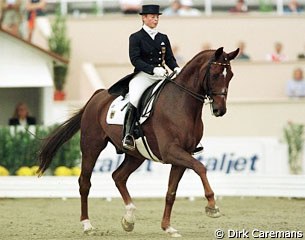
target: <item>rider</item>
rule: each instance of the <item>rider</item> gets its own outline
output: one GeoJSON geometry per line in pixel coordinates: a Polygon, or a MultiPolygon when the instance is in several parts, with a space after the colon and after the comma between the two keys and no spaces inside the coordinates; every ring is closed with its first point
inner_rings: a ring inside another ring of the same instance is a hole
{"type": "Polygon", "coordinates": [[[125,127],[123,143],[123,148],[130,150],[135,150],[135,145],[134,138],[132,134],[136,112],[139,100],[143,92],[156,81],[164,79],[167,72],[165,68],[165,64],[173,71],[175,71],[177,75],[181,70],[178,65],[172,51],[169,39],[166,34],[159,33],[156,28],[158,24],[160,12],[159,11],[160,5],[143,5],[140,14],[142,17],[143,24],[142,29],[132,34],[129,39],[129,56],[132,64],[135,68],[134,70],[136,74],[129,84],[129,89],[130,101],[125,118],[125,127]]]}

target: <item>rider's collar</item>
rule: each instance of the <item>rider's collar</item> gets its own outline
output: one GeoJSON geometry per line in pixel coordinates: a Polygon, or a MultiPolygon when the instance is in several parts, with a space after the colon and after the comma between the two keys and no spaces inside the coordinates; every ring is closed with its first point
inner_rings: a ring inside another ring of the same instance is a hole
{"type": "Polygon", "coordinates": [[[144,24],[143,25],[144,32],[145,30],[153,40],[158,32],[155,27],[154,29],[153,29],[144,24]]]}

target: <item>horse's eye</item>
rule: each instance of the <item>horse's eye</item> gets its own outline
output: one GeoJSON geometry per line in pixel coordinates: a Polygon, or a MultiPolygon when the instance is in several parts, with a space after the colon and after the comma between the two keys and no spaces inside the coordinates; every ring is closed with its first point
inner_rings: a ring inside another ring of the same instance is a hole
{"type": "Polygon", "coordinates": [[[220,74],[218,72],[217,74],[213,74],[212,77],[213,80],[217,80],[219,78],[220,74]]]}

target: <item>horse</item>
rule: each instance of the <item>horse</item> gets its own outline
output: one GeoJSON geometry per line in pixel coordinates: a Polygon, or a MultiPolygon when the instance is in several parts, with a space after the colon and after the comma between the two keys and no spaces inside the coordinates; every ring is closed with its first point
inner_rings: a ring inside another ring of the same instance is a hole
{"type": "MultiPolygon", "coordinates": [[[[215,201],[214,194],[206,175],[206,167],[192,156],[192,152],[199,143],[203,135],[202,109],[205,101],[210,100],[212,114],[217,117],[223,116],[226,112],[226,105],[229,83],[233,76],[230,61],[238,55],[239,49],[228,53],[224,52],[222,47],[215,50],[206,50],[198,53],[185,65],[179,75],[165,84],[156,101],[153,113],[142,125],[142,129],[152,152],[165,164],[171,164],[167,191],[165,199],[165,206],[161,224],[161,228],[172,237],[182,236],[170,223],[172,208],[175,201],[178,185],[186,169],[192,169],[201,179],[207,201],[205,212],[210,217],[217,217],[221,215],[215,201]]],[[[93,94],[84,107],[63,123],[52,133],[45,138],[38,154],[39,166],[38,172],[41,176],[49,165],[58,149],[75,134],[80,130],[81,134],[80,146],[82,154],[81,173],[78,180],[81,199],[81,213],[80,220],[83,225],[84,232],[89,234],[95,231],[91,224],[88,213],[88,197],[91,184],[90,179],[97,159],[99,155],[109,142],[113,144],[117,150],[122,150],[122,126],[106,124],[106,116],[110,105],[116,97],[112,95],[105,89],[99,89],[93,94]]],[[[146,159],[137,150],[133,151],[126,150],[124,159],[120,166],[112,173],[112,177],[125,205],[126,212],[120,221],[125,231],[133,231],[135,223],[135,212],[136,208],[126,186],[128,178],[146,159]]]]}

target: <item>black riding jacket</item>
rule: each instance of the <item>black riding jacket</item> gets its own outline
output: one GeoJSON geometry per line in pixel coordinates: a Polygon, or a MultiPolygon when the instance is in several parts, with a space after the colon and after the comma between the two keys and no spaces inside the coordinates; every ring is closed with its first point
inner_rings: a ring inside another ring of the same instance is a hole
{"type": "Polygon", "coordinates": [[[154,40],[150,36],[143,28],[137,32],[132,34],[129,39],[129,56],[132,64],[135,68],[134,71],[137,72],[142,71],[147,73],[153,75],[153,69],[158,66],[162,66],[163,57],[166,65],[172,70],[176,67],[178,67],[178,65],[172,51],[169,39],[168,39],[167,35],[161,33],[157,33],[154,40]],[[162,47],[165,48],[165,52],[166,53],[162,54],[162,47]]]}

